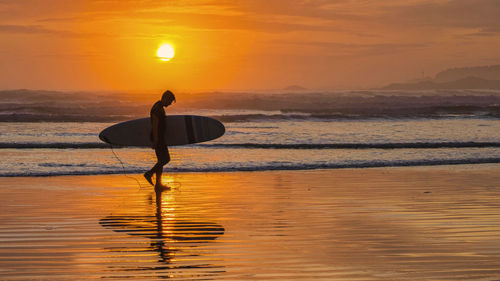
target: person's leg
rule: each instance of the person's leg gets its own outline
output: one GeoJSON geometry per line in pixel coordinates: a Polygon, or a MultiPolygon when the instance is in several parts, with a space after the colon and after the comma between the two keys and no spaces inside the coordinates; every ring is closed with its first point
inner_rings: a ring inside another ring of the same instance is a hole
{"type": "Polygon", "coordinates": [[[152,175],[156,173],[156,185],[161,185],[161,178],[163,170],[163,166],[170,161],[170,156],[168,151],[168,147],[165,146],[164,148],[160,147],[155,148],[155,153],[157,157],[157,161],[153,167],[148,171],[144,173],[144,176],[147,181],[152,185],[154,185],[152,179],[152,175]]]}
{"type": "Polygon", "coordinates": [[[163,185],[161,183],[161,179],[163,170],[163,166],[162,166],[156,169],[156,182],[155,186],[159,186],[163,185]]]}
{"type": "Polygon", "coordinates": [[[158,157],[158,153],[156,148],[155,150],[157,157],[157,161],[155,165],[149,170],[146,172],[144,174],[145,179],[152,185],[154,186],[153,182],[152,181],[152,175],[155,174],[158,169],[162,169],[162,167],[160,163],[160,159],[158,157]]]}
{"type": "Polygon", "coordinates": [[[164,188],[165,187],[161,182],[162,175],[163,171],[163,166],[167,164],[170,160],[170,157],[168,149],[165,145],[156,149],[155,150],[158,160],[157,164],[153,167],[154,171],[156,174],[156,183],[155,187],[160,187],[164,188]]]}
{"type": "Polygon", "coordinates": [[[150,169],[149,171],[145,172],[143,175],[146,180],[152,185],[154,185],[152,181],[152,177],[153,173],[150,169]]]}
{"type": "Polygon", "coordinates": [[[155,174],[158,169],[162,169],[162,165],[161,167],[160,163],[158,159],[157,162],[151,169],[144,173],[144,176],[147,181],[152,185],[154,185],[152,181],[152,175],[155,174]]]}

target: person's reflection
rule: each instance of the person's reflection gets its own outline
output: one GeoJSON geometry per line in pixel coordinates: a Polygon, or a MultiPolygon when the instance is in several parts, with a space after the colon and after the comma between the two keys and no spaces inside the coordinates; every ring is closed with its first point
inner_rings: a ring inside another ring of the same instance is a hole
{"type": "Polygon", "coordinates": [[[156,199],[156,217],[157,233],[156,241],[154,238],[151,244],[152,248],[160,254],[160,262],[170,262],[171,258],[171,251],[168,250],[168,247],[164,247],[163,227],[162,204],[162,197],[163,189],[155,189],[156,199]]]}
{"type": "MultiPolygon", "coordinates": [[[[189,245],[183,245],[189,247],[190,251],[194,248],[201,246],[205,243],[216,239],[220,236],[224,234],[224,229],[221,225],[211,222],[206,222],[199,220],[194,220],[179,218],[172,213],[168,220],[164,217],[172,210],[163,206],[164,202],[164,197],[169,191],[156,190],[156,211],[154,217],[151,215],[111,215],[101,219],[100,223],[103,227],[111,229],[116,232],[124,232],[130,235],[136,235],[146,237],[152,239],[149,250],[157,252],[159,256],[158,262],[163,263],[171,263],[175,253],[183,250],[178,243],[169,243],[172,242],[182,242],[189,243],[189,245]]],[[[162,266],[157,267],[141,268],[142,270],[147,269],[153,270],[164,269],[168,267],[162,266]]],[[[202,255],[199,253],[190,253],[188,254],[197,256],[202,255]]],[[[126,252],[128,249],[117,249],[121,252],[126,252]]],[[[130,251],[137,251],[137,249],[130,249],[130,251]]],[[[118,250],[115,248],[110,251],[118,250]]]]}

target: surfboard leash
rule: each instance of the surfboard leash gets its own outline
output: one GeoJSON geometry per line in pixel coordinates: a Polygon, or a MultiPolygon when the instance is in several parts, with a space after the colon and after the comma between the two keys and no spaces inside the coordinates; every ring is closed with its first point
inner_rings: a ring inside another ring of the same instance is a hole
{"type": "Polygon", "coordinates": [[[134,177],[128,175],[125,170],[124,163],[122,161],[115,152],[113,147],[111,143],[109,143],[109,145],[114,156],[120,163],[122,167],[123,172],[126,178],[127,177],[135,180],[139,186],[139,190],[143,189],[142,188],[142,186],[139,181],[134,177]]]}
{"type": "MultiPolygon", "coordinates": [[[[108,143],[114,156],[120,163],[122,167],[123,172],[126,177],[131,178],[135,180],[139,186],[139,190],[141,190],[143,188],[139,181],[134,177],[127,175],[127,172],[126,174],[124,164],[122,161],[115,152],[112,144],[104,137],[105,142],[108,143]]],[[[180,182],[177,182],[173,181],[171,183],[179,185],[173,188],[179,190],[182,185],[180,182]]]]}

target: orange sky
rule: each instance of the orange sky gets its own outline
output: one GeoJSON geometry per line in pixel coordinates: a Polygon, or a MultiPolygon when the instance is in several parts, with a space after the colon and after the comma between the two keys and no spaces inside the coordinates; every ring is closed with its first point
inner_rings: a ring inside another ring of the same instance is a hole
{"type": "Polygon", "coordinates": [[[449,67],[500,64],[500,0],[318,0],[176,1],[154,0],[133,1],[117,0],[84,1],[48,0],[0,0],[0,89],[25,88],[31,89],[140,91],[170,88],[175,90],[274,89],[296,84],[313,89],[336,89],[380,86],[391,82],[408,80],[434,74],[449,67]],[[176,57],[165,63],[155,58],[156,50],[163,41],[175,45],[176,57]]]}

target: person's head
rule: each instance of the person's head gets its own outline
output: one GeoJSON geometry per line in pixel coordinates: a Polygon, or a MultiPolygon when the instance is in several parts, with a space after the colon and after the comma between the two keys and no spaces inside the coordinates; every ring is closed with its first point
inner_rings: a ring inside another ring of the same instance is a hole
{"type": "Polygon", "coordinates": [[[174,94],[169,90],[168,90],[164,92],[161,99],[161,102],[163,106],[168,106],[172,104],[172,102],[175,102],[176,100],[174,94]]]}

